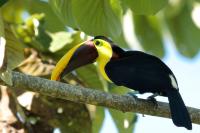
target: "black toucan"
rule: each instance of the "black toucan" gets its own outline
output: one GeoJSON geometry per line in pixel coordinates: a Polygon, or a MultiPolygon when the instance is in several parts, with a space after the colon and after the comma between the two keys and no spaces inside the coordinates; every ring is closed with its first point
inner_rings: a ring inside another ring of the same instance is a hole
{"type": "Polygon", "coordinates": [[[109,39],[103,36],[97,36],[92,39],[75,46],[66,53],[57,64],[55,68],[52,73],[51,80],[58,80],[68,73],[77,68],[87,64],[92,63],[96,61],[100,72],[104,78],[108,81],[113,83],[119,86],[124,86],[138,91],[142,94],[148,92],[155,94],[158,94],[162,96],[168,97],[171,114],[172,119],[174,124],[179,127],[184,127],[190,130],[192,129],[192,125],[189,113],[180,95],[178,86],[177,81],[173,73],[166,64],[165,64],[158,58],[152,55],[139,51],[125,51],[116,45],[109,39]]]}

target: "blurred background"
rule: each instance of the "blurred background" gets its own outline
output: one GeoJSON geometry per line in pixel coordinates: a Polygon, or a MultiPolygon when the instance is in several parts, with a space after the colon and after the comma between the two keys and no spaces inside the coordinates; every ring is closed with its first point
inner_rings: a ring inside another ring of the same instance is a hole
{"type": "MultiPolygon", "coordinates": [[[[51,73],[57,61],[71,48],[81,42],[97,35],[103,35],[109,37],[119,46],[127,50],[137,50],[144,51],[159,57],[170,67],[176,76],[179,84],[181,94],[187,106],[200,108],[199,92],[200,80],[199,76],[200,60],[200,0],[150,0],[146,1],[136,0],[0,0],[0,69],[4,70],[7,76],[0,75],[0,78],[9,83],[10,79],[9,72],[13,70],[27,74],[41,77],[49,79],[51,73]],[[5,41],[5,52],[3,45],[5,41]]],[[[189,131],[183,128],[175,127],[170,119],[132,113],[125,113],[107,108],[90,105],[75,103],[42,95],[32,92],[24,91],[19,88],[13,89],[4,86],[0,86],[0,132],[33,132],[42,133],[47,132],[66,133],[104,133],[108,132],[117,133],[142,133],[151,132],[158,133],[162,132],[191,133],[200,133],[200,125],[193,124],[193,130],[189,131]]],[[[130,91],[127,87],[118,87],[113,84],[108,83],[102,78],[94,64],[78,69],[65,77],[64,82],[71,84],[97,89],[111,93],[124,94],[130,91]]],[[[166,98],[161,97],[157,97],[156,100],[168,102],[166,98]]],[[[138,97],[145,98],[150,94],[138,95],[138,97]]]]}

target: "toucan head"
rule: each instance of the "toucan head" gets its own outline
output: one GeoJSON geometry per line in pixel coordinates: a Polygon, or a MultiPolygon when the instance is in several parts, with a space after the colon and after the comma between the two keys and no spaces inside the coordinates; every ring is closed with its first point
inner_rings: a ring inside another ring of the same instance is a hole
{"type": "Polygon", "coordinates": [[[53,71],[51,76],[51,80],[60,80],[62,77],[75,69],[85,65],[90,64],[96,61],[97,61],[98,65],[102,68],[111,60],[113,60],[119,58],[120,56],[124,51],[116,45],[109,39],[103,36],[97,36],[90,40],[89,40],[77,45],[68,51],[59,61],[53,71]]]}

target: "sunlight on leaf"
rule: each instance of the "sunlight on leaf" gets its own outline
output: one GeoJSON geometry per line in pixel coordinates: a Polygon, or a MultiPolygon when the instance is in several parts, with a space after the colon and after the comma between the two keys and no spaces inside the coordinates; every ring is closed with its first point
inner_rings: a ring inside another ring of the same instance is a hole
{"type": "Polygon", "coordinates": [[[50,48],[51,48],[50,50],[53,54],[53,58],[57,60],[58,60],[65,54],[66,54],[67,51],[76,45],[84,41],[85,40],[81,38],[81,32],[79,31],[75,31],[71,32],[60,32],[54,33],[50,36],[52,36],[52,40],[50,48]],[[58,42],[56,41],[54,40],[58,40],[58,42]]]}
{"type": "Polygon", "coordinates": [[[52,38],[52,42],[51,43],[49,49],[51,52],[57,52],[57,51],[62,49],[65,45],[72,43],[73,39],[72,38],[72,33],[66,32],[59,32],[55,33],[49,33],[52,38]]]}

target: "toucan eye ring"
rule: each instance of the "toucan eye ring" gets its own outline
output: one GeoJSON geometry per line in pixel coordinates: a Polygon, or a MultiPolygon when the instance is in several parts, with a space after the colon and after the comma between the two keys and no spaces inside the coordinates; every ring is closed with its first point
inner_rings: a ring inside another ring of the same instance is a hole
{"type": "Polygon", "coordinates": [[[95,41],[95,45],[98,46],[100,46],[100,41],[95,41]]]}

